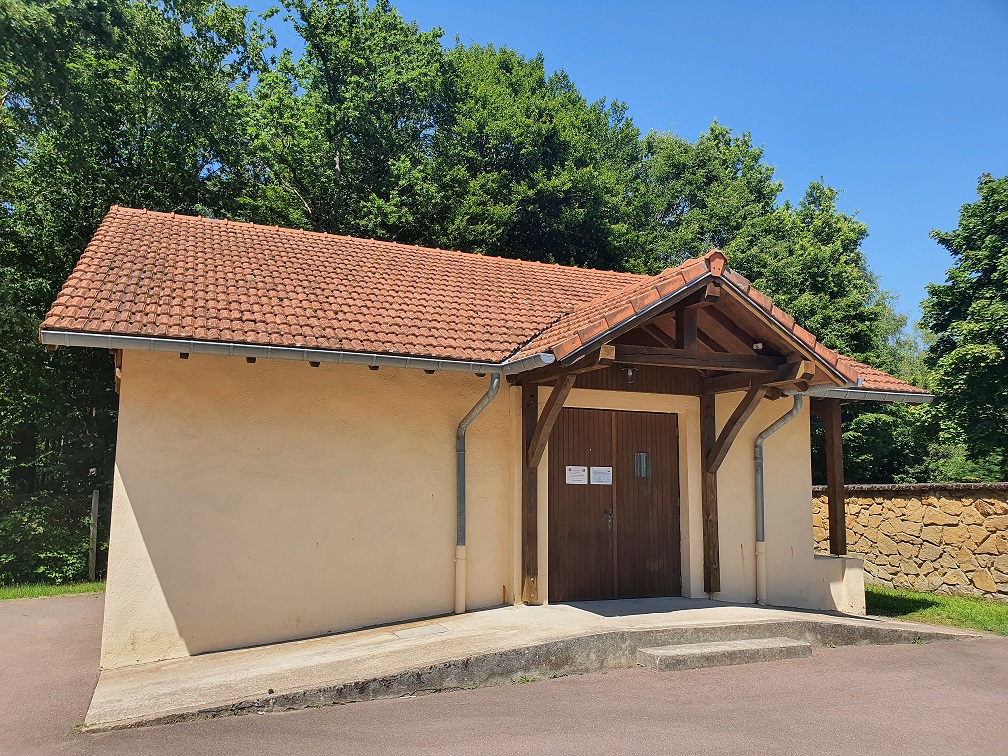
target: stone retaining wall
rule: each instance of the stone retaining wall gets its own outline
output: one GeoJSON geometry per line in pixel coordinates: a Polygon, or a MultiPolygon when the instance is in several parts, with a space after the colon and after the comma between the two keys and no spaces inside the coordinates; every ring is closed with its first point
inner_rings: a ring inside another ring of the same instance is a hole
{"type": "MultiPolygon", "coordinates": [[[[991,484],[850,485],[846,487],[847,543],[849,555],[863,557],[867,581],[901,589],[981,596],[1008,602],[1008,483],[991,484]]],[[[813,528],[817,553],[829,553],[828,522],[825,487],[817,486],[813,488],[813,528]]]]}

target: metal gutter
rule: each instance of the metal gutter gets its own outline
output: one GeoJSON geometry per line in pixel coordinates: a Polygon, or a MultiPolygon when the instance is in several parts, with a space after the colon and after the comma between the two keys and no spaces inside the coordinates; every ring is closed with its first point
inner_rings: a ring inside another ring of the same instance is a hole
{"type": "Polygon", "coordinates": [[[932,402],[935,396],[927,393],[882,391],[857,388],[833,387],[814,387],[803,393],[808,397],[838,399],[857,401],[868,401],[888,403],[927,404],[932,402]]]}
{"type": "Polygon", "coordinates": [[[455,585],[455,613],[464,613],[466,605],[466,570],[467,558],[466,535],[466,432],[468,428],[490,403],[498,392],[501,380],[500,372],[492,374],[489,388],[464,418],[460,422],[457,428],[456,447],[457,474],[456,478],[457,498],[457,537],[455,561],[456,580],[455,585]]]}
{"type": "Polygon", "coordinates": [[[377,353],[256,345],[228,342],[220,342],[139,336],[115,335],[44,329],[40,331],[40,341],[47,345],[214,355],[219,356],[238,356],[269,359],[280,359],[374,366],[383,366],[472,373],[498,373],[504,375],[516,374],[551,364],[556,360],[551,353],[539,353],[514,361],[499,363],[455,360],[377,353]]]}
{"type": "Polygon", "coordinates": [[[790,410],[757,435],[754,443],[755,483],[755,529],[756,589],[756,603],[762,605],[767,604],[765,540],[764,459],[763,447],[766,440],[800,414],[804,403],[804,396],[796,393],[793,398],[793,405],[790,410]]]}

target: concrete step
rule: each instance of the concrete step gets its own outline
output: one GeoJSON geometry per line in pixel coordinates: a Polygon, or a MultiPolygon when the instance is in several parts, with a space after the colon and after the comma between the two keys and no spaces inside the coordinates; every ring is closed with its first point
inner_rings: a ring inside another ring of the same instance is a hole
{"type": "Polygon", "coordinates": [[[636,659],[637,665],[648,669],[673,671],[733,665],[807,657],[811,656],[811,645],[807,642],[781,637],[756,639],[730,640],[714,642],[694,643],[638,649],[636,659]]]}

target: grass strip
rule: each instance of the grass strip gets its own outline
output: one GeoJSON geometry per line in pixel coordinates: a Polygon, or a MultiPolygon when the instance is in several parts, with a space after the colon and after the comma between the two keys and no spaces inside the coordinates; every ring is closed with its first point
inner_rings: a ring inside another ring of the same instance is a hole
{"type": "Polygon", "coordinates": [[[1008,603],[984,599],[953,596],[942,594],[914,592],[872,585],[866,587],[867,614],[889,617],[895,619],[987,631],[1008,636],[1008,603]]]}
{"type": "Polygon", "coordinates": [[[86,582],[84,583],[60,584],[27,584],[7,586],[0,586],[0,600],[16,599],[91,593],[99,593],[105,590],[105,582],[86,582]]]}

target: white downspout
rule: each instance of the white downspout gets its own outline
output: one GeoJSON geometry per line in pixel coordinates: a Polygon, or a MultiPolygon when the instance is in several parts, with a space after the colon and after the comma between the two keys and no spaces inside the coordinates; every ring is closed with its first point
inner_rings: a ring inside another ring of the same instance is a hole
{"type": "Polygon", "coordinates": [[[789,411],[761,432],[756,438],[754,446],[755,475],[756,525],[756,541],[755,545],[756,563],[756,598],[757,604],[763,605],[767,604],[766,597],[765,525],[764,520],[764,466],[763,445],[767,438],[794,419],[802,411],[804,396],[796,393],[793,406],[789,411]]]}
{"type": "Polygon", "coordinates": [[[491,377],[490,385],[487,391],[458,425],[456,441],[457,475],[457,542],[455,556],[455,613],[464,613],[466,609],[466,574],[467,562],[466,539],[466,430],[498,393],[500,382],[500,373],[494,373],[491,377]]]}

